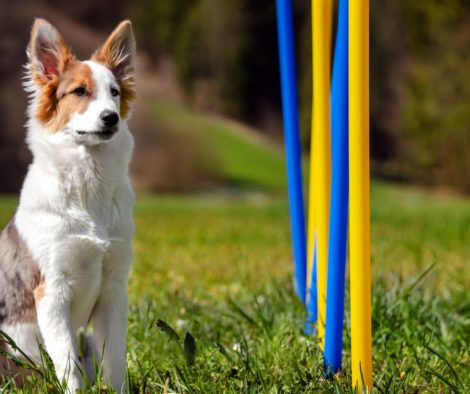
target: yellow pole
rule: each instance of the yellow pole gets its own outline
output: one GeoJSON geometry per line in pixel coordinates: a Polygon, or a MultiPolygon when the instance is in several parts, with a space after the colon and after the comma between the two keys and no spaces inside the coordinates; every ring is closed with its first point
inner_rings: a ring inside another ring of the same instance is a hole
{"type": "Polygon", "coordinates": [[[312,0],[312,43],[313,65],[313,97],[311,150],[309,196],[308,247],[308,288],[310,288],[313,248],[316,247],[317,257],[317,308],[318,335],[322,348],[323,344],[326,312],[326,284],[328,249],[328,234],[330,187],[330,86],[331,62],[331,40],[333,5],[332,0],[312,0]]]}
{"type": "Polygon", "coordinates": [[[358,388],[359,392],[372,390],[372,352],[371,329],[371,284],[370,261],[370,229],[369,164],[369,0],[350,0],[349,7],[349,155],[350,204],[349,208],[350,216],[350,285],[352,386],[358,388]]]}

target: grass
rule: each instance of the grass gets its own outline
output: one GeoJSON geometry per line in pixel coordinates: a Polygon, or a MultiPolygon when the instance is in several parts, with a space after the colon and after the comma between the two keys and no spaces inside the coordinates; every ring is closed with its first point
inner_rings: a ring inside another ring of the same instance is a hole
{"type": "Polygon", "coordinates": [[[183,106],[162,100],[158,100],[152,103],[152,107],[160,123],[179,133],[185,133],[192,136],[197,135],[204,140],[205,152],[216,162],[211,167],[217,177],[226,183],[233,185],[253,187],[275,190],[286,188],[285,167],[282,148],[271,145],[259,135],[250,130],[246,127],[234,122],[230,122],[225,119],[210,116],[190,110],[183,106]]]}
{"type": "MultiPolygon", "coordinates": [[[[128,357],[129,383],[134,392],[248,393],[309,392],[350,393],[349,313],[346,314],[344,371],[332,380],[323,378],[321,353],[315,338],[302,335],[304,311],[293,293],[287,203],[283,197],[254,193],[244,195],[140,196],[135,213],[137,228],[134,263],[130,283],[130,309],[128,331],[128,357]]],[[[372,225],[374,393],[470,393],[470,292],[470,275],[466,267],[470,258],[470,201],[454,197],[429,195],[419,190],[377,183],[372,186],[372,225]]],[[[36,379],[26,388],[26,392],[60,391],[50,377],[36,379]]],[[[2,197],[0,201],[0,224],[4,225],[14,212],[16,198],[2,197]]],[[[89,389],[94,392],[107,392],[102,386],[89,389]]],[[[8,392],[17,391],[10,385],[8,392]]]]}

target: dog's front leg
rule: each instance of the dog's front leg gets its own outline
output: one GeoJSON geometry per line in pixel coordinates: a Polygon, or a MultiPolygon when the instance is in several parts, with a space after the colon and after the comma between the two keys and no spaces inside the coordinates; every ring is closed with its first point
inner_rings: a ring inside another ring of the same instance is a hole
{"type": "Polygon", "coordinates": [[[124,392],[124,379],[126,363],[126,329],[128,309],[128,288],[127,284],[130,261],[131,256],[130,247],[114,246],[107,255],[103,272],[103,280],[101,292],[98,300],[93,312],[93,328],[97,341],[100,352],[103,352],[103,361],[104,375],[107,382],[119,392],[124,392]]]}
{"type": "Polygon", "coordinates": [[[67,289],[63,286],[54,286],[46,287],[46,292],[38,304],[37,311],[38,322],[41,334],[47,351],[53,361],[57,376],[60,380],[65,379],[67,383],[68,391],[72,393],[81,387],[82,381],[81,375],[77,366],[79,366],[76,338],[72,328],[71,319],[70,303],[67,289]],[[53,288],[53,292],[48,290],[53,288]]]}
{"type": "Polygon", "coordinates": [[[127,285],[124,289],[115,289],[107,294],[103,294],[95,308],[93,316],[93,328],[98,344],[103,355],[103,361],[104,375],[107,382],[119,392],[124,392],[124,378],[126,363],[126,328],[128,299],[127,292],[127,285]]]}

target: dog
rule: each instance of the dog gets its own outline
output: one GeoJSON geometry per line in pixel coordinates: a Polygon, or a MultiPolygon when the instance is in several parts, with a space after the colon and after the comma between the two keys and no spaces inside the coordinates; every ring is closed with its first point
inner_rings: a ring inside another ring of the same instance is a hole
{"type": "MultiPolygon", "coordinates": [[[[25,89],[29,94],[27,130],[27,144],[33,155],[21,192],[19,205],[13,218],[0,235],[0,327],[34,362],[41,363],[40,343],[52,359],[59,380],[65,379],[69,393],[83,386],[81,371],[93,370],[80,355],[77,333],[92,324],[92,332],[85,335],[87,349],[91,349],[98,365],[102,362],[104,381],[119,392],[123,392],[126,363],[126,327],[128,304],[128,278],[132,252],[131,243],[134,231],[132,216],[135,196],[129,180],[128,169],[134,142],[127,125],[131,103],[135,97],[133,62],[135,51],[135,42],[130,20],[121,22],[101,47],[86,62],[78,60],[55,27],[43,19],[37,19],[33,24],[26,68],[25,89]]],[[[4,358],[2,364],[3,374],[9,367],[4,358]]],[[[16,352],[4,342],[1,346],[10,352],[16,352]]]]}

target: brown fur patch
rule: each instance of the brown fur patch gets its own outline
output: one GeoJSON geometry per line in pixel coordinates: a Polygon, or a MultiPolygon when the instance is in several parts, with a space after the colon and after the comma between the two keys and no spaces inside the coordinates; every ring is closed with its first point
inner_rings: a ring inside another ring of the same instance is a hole
{"type": "Polygon", "coordinates": [[[134,84],[131,85],[131,86],[127,83],[119,82],[121,88],[120,103],[120,112],[121,118],[125,119],[128,116],[131,109],[131,105],[132,101],[136,98],[136,94],[134,84]]]}
{"type": "Polygon", "coordinates": [[[37,264],[30,253],[24,241],[19,234],[13,219],[4,230],[0,233],[0,325],[6,324],[10,325],[18,323],[29,323],[37,321],[36,307],[34,291],[41,284],[41,273],[37,264]]]}
{"type": "Polygon", "coordinates": [[[57,87],[59,80],[57,78],[43,86],[41,90],[36,109],[36,116],[41,122],[45,123],[49,122],[53,115],[55,111],[57,105],[57,101],[55,95],[57,87]]]}
{"type": "Polygon", "coordinates": [[[37,287],[35,288],[34,288],[33,292],[36,308],[37,308],[41,300],[44,296],[46,288],[45,278],[43,277],[41,277],[40,281],[37,287]]]}
{"type": "Polygon", "coordinates": [[[96,87],[90,67],[82,62],[75,61],[61,74],[53,97],[40,95],[46,100],[52,100],[49,105],[55,107],[52,115],[47,122],[48,129],[55,132],[63,128],[68,122],[73,113],[81,113],[85,112],[91,100],[93,100],[96,87]],[[77,96],[72,92],[79,87],[86,88],[87,94],[83,96],[77,96]]]}
{"type": "Polygon", "coordinates": [[[102,64],[109,68],[114,74],[120,86],[121,93],[120,96],[120,112],[121,118],[125,119],[129,114],[132,102],[136,97],[132,58],[135,50],[135,44],[130,21],[123,21],[118,26],[111,34],[103,46],[92,55],[91,60],[102,64]]]}

